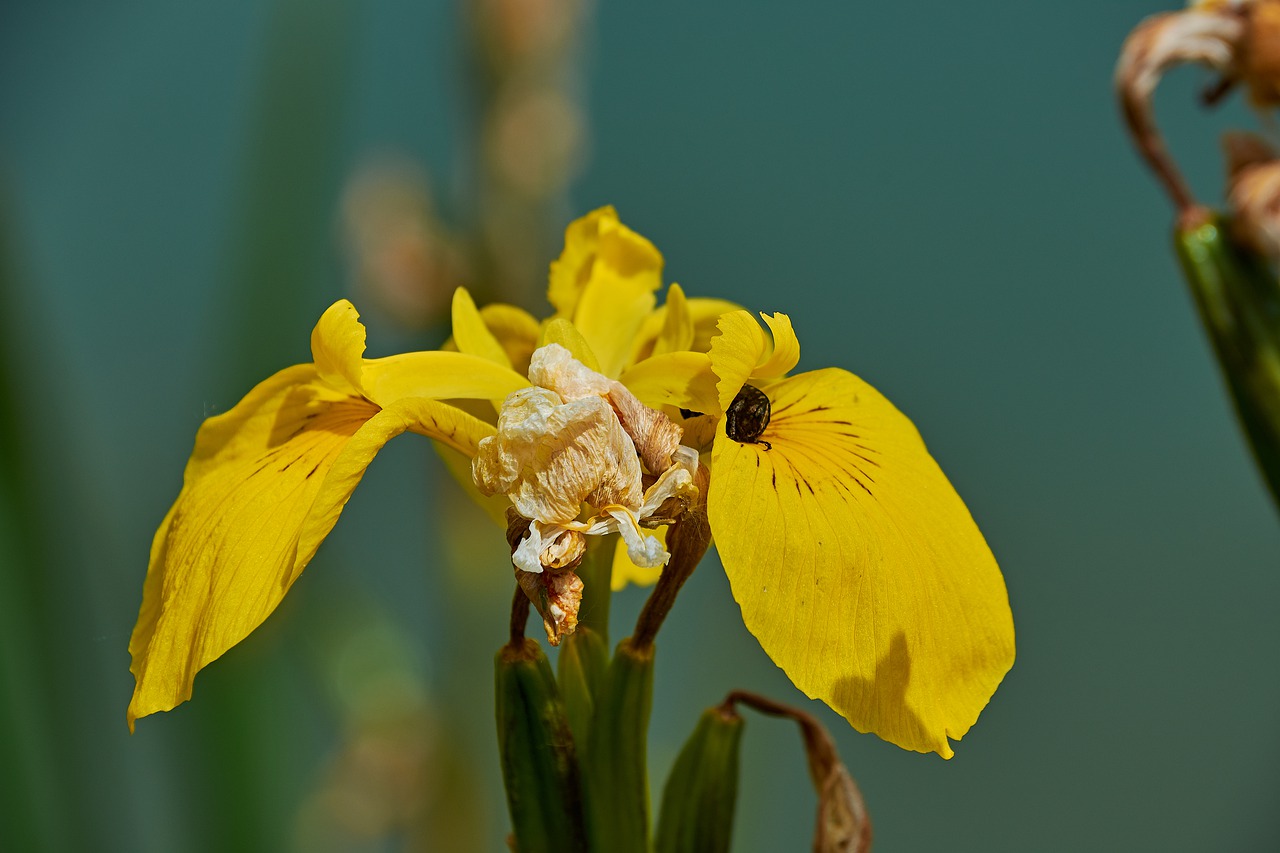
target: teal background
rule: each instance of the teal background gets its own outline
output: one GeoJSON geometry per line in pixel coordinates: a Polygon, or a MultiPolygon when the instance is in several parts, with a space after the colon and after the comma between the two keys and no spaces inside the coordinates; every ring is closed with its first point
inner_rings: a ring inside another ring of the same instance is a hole
{"type": "MultiPolygon", "coordinates": [[[[914,420],[981,525],[1005,573],[1018,632],[1018,662],[950,763],[890,747],[801,696],[745,632],[718,562],[706,559],[661,634],[651,751],[655,787],[702,709],[734,688],[750,688],[819,713],[865,792],[881,850],[1274,850],[1280,847],[1280,631],[1277,515],[1250,461],[1170,249],[1171,209],[1121,133],[1109,81],[1122,38],[1157,2],[924,3],[599,4],[583,61],[593,149],[564,218],[609,202],[666,254],[668,276],[693,293],[790,313],[803,347],[801,369],[842,365],[876,385],[914,420]]],[[[457,497],[425,442],[403,438],[379,457],[320,556],[265,627],[198,678],[194,701],[127,731],[128,652],[151,535],[175,495],[197,425],[283,365],[308,359],[308,331],[325,306],[348,291],[334,223],[342,181],[370,150],[400,150],[429,167],[455,216],[466,216],[467,116],[457,10],[442,2],[6,4],[0,14],[0,210],[3,214],[4,513],[0,525],[0,745],[1,849],[139,851],[314,848],[298,830],[300,805],[342,737],[321,651],[351,609],[367,608],[398,627],[406,660],[439,709],[441,730],[473,771],[441,770],[443,785],[479,790],[478,849],[501,850],[506,827],[490,730],[491,653],[504,639],[508,584],[499,556],[460,586],[442,582],[443,534],[457,497]]],[[[795,731],[754,716],[747,721],[736,850],[807,850],[814,803],[795,731]]],[[[1217,133],[1252,121],[1236,96],[1217,114],[1193,106],[1203,74],[1179,70],[1159,92],[1160,117],[1200,196],[1217,202],[1222,178],[1217,133]]],[[[373,353],[438,345],[446,329],[410,338],[368,311],[373,353]]],[[[618,627],[643,601],[634,590],[615,602],[618,627]]]]}

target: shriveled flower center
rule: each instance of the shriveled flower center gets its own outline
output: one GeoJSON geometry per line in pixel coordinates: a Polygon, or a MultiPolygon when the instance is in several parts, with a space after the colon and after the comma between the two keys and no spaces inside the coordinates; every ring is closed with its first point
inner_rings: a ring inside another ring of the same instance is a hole
{"type": "Polygon", "coordinates": [[[697,496],[692,477],[698,466],[696,451],[680,445],[681,430],[663,414],[645,406],[621,384],[585,367],[559,344],[549,344],[533,352],[529,373],[533,385],[507,396],[499,416],[496,435],[481,440],[473,466],[473,478],[483,495],[507,494],[519,515],[530,520],[529,532],[512,554],[517,568],[534,573],[575,564],[585,548],[585,536],[621,533],[631,558],[640,567],[664,565],[669,556],[659,539],[644,536],[640,529],[669,522],[697,496]],[[645,489],[646,474],[653,482],[645,489]]]}

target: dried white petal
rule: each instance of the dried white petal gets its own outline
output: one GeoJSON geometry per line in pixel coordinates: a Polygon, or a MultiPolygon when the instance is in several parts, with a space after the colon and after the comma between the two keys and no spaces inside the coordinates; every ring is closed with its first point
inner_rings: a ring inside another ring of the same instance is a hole
{"type": "Polygon", "coordinates": [[[520,515],[534,520],[568,522],[578,517],[584,501],[596,506],[613,502],[638,508],[642,498],[640,466],[635,449],[607,402],[596,396],[562,402],[554,392],[535,387],[519,390],[508,397],[499,416],[497,434],[481,440],[473,466],[473,477],[483,495],[508,494],[520,515]]]}
{"type": "Polygon", "coordinates": [[[495,435],[481,440],[472,474],[482,494],[507,494],[520,516],[530,520],[528,532],[513,551],[513,562],[521,571],[534,574],[575,564],[585,551],[585,536],[620,533],[636,566],[656,567],[670,559],[661,541],[643,534],[642,523],[651,527],[669,523],[697,499],[698,453],[679,444],[681,429],[660,412],[645,407],[625,386],[585,367],[560,345],[550,344],[533,352],[529,374],[535,386],[512,393],[503,404],[495,435]],[[647,490],[643,489],[642,466],[658,478],[647,490]],[[582,504],[589,508],[583,520],[582,504]]]}

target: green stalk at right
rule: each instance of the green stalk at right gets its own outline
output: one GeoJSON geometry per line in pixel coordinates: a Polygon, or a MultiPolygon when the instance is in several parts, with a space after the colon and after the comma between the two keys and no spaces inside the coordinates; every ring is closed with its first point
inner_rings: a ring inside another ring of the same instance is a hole
{"type": "Polygon", "coordinates": [[[1280,285],[1274,272],[1257,256],[1232,242],[1223,221],[1206,211],[1195,210],[1180,223],[1174,239],[1177,253],[1230,390],[1232,399],[1258,465],[1278,506],[1280,506],[1280,285]]]}

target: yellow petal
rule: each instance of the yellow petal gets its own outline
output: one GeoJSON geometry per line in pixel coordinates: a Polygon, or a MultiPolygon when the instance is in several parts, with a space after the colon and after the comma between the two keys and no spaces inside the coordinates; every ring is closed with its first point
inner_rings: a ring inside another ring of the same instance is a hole
{"type": "Polygon", "coordinates": [[[628,362],[635,336],[647,315],[652,311],[656,301],[653,290],[657,277],[650,281],[640,278],[623,278],[603,273],[596,273],[583,291],[574,316],[574,324],[595,353],[600,365],[599,372],[610,378],[617,378],[628,362]]]}
{"type": "Polygon", "coordinates": [[[260,384],[229,412],[204,422],[185,472],[183,489],[155,536],[139,618],[130,643],[136,686],[127,716],[131,729],[136,718],[172,708],[190,697],[195,674],[249,634],[275,609],[334,525],[372,458],[389,439],[409,429],[427,435],[463,452],[474,453],[480,439],[493,433],[493,427],[440,402],[418,399],[402,400],[381,411],[366,399],[334,391],[311,364],[289,368],[260,384]]]}
{"type": "MultiPolygon", "coordinates": [[[[655,584],[662,573],[663,565],[645,568],[638,566],[631,560],[625,540],[618,536],[615,546],[611,582],[611,589],[616,592],[622,590],[629,584],[640,586],[649,586],[655,584]]],[[[655,539],[662,543],[665,551],[665,538],[668,527],[662,527],[655,530],[643,530],[643,537],[655,539]]]]}
{"type": "Polygon", "coordinates": [[[345,505],[373,458],[390,439],[407,431],[424,435],[469,456],[476,455],[480,439],[494,434],[494,428],[459,410],[438,401],[419,398],[404,398],[383,409],[367,421],[349,440],[326,475],[320,491],[309,508],[300,531],[294,572],[295,576],[314,555],[320,544],[332,529],[345,505]]]}
{"type": "Polygon", "coordinates": [[[715,374],[711,371],[711,360],[705,353],[685,352],[668,353],[651,357],[627,369],[619,379],[642,402],[653,408],[669,405],[706,413],[719,413],[715,374]]]}
{"type": "Polygon", "coordinates": [[[619,222],[615,210],[606,206],[570,224],[566,232],[566,243],[561,258],[552,263],[548,297],[557,310],[557,317],[572,320],[597,357],[600,372],[615,379],[629,360],[634,337],[655,303],[654,292],[661,286],[662,256],[650,241],[619,222]]]}
{"type": "Polygon", "coordinates": [[[689,350],[693,342],[694,336],[693,318],[689,311],[687,300],[678,284],[672,283],[669,287],[665,306],[665,316],[662,329],[653,347],[653,355],[689,350]]]}
{"type": "Polygon", "coordinates": [[[508,394],[529,384],[527,379],[509,368],[482,357],[461,352],[426,351],[409,353],[364,361],[363,375],[364,395],[373,402],[384,407],[405,398],[501,400],[508,394]]]}
{"type": "Polygon", "coordinates": [[[462,297],[455,297],[455,312],[472,333],[471,344],[487,350],[489,357],[460,352],[434,351],[409,353],[377,359],[364,359],[365,329],[359,322],[357,310],[347,300],[341,300],[325,311],[312,334],[312,346],[316,372],[322,380],[336,390],[345,391],[384,407],[404,398],[501,400],[510,392],[529,385],[527,379],[496,359],[506,358],[488,345],[474,342],[476,337],[489,334],[485,329],[475,329],[467,308],[471,298],[461,288],[462,297]]]}
{"type": "Polygon", "coordinates": [[[724,314],[719,319],[717,325],[720,334],[712,339],[709,353],[712,366],[718,378],[717,387],[719,411],[725,411],[761,361],[769,346],[759,325],[748,312],[740,310],[724,314]]]}
{"type": "Polygon", "coordinates": [[[504,348],[487,326],[466,288],[460,287],[455,290],[452,305],[452,324],[453,338],[459,351],[486,359],[507,368],[512,366],[504,348]]]}
{"type": "Polygon", "coordinates": [[[540,325],[537,319],[526,311],[516,306],[502,303],[492,303],[480,308],[480,314],[485,324],[506,352],[511,367],[518,373],[526,374],[530,357],[537,345],[540,332],[540,325]]]}
{"type": "Polygon", "coordinates": [[[860,731],[870,731],[907,749],[952,756],[948,738],[960,739],[974,722],[1014,660],[1014,632],[1005,587],[994,558],[964,504],[927,451],[912,423],[875,390],[845,370],[830,369],[804,374],[771,385],[772,420],[760,439],[772,444],[742,444],[727,438],[721,426],[714,444],[708,508],[712,530],[745,623],[771,657],[807,695],[824,700],[860,731]]]}
{"type": "Polygon", "coordinates": [[[475,454],[463,454],[440,442],[433,443],[451,478],[458,484],[469,499],[483,510],[486,516],[503,530],[507,528],[506,510],[512,506],[510,499],[504,493],[485,497],[476,486],[472,473],[472,458],[475,454]]]}
{"type": "Polygon", "coordinates": [[[772,379],[782,377],[797,366],[800,355],[799,343],[788,316],[777,312],[771,316],[762,313],[761,316],[769,327],[773,342],[773,347],[771,355],[753,371],[753,376],[765,379],[772,379]]]}
{"type": "Polygon", "coordinates": [[[566,229],[565,245],[560,257],[551,263],[548,292],[548,300],[556,309],[557,317],[572,318],[583,287],[589,279],[596,260],[601,222],[609,221],[615,223],[619,220],[613,206],[605,206],[589,213],[572,222],[566,229]]]}
{"type": "MultiPolygon", "coordinates": [[[[697,352],[709,352],[711,339],[718,333],[717,322],[722,314],[744,309],[739,305],[725,300],[693,297],[685,299],[685,305],[694,327],[694,336],[688,348],[697,352]]],[[[667,308],[665,304],[653,310],[645,320],[635,338],[631,359],[632,364],[653,354],[657,339],[666,324],[667,308]]]]}
{"type": "Polygon", "coordinates": [[[189,698],[196,673],[250,633],[276,607],[306,561],[298,547],[300,533],[331,469],[351,440],[379,411],[371,403],[331,390],[311,364],[284,370],[254,388],[232,411],[206,421],[199,432],[180,495],[155,537],[139,618],[130,643],[136,687],[127,715],[131,729],[135,718],[170,708],[189,698]]]}
{"type": "Polygon", "coordinates": [[[337,301],[326,310],[314,328],[311,337],[313,360],[320,377],[336,389],[359,393],[362,386],[362,357],[365,350],[366,338],[365,327],[358,321],[359,313],[347,299],[337,301]]]}
{"type": "Polygon", "coordinates": [[[598,360],[590,345],[583,337],[576,327],[567,320],[560,318],[553,318],[548,322],[543,330],[539,346],[555,343],[565,347],[573,357],[590,369],[596,372],[600,372],[598,360]]]}

